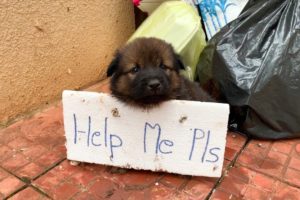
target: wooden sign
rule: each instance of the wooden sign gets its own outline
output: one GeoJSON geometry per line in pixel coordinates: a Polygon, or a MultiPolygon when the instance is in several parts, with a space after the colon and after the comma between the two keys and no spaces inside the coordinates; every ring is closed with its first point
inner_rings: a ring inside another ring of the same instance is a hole
{"type": "Polygon", "coordinates": [[[75,91],[63,91],[63,106],[67,153],[67,159],[72,160],[116,166],[127,168],[142,169],[156,171],[165,171],[179,174],[200,176],[217,177],[221,176],[225,147],[229,109],[229,105],[217,103],[209,103],[190,101],[171,100],[149,110],[144,110],[127,105],[107,94],[91,92],[75,91]]]}

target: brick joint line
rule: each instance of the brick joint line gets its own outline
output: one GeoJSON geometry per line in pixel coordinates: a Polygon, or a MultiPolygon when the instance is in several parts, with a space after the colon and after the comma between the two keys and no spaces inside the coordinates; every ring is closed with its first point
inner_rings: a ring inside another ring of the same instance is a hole
{"type": "MultiPolygon", "coordinates": [[[[244,144],[237,153],[233,160],[231,161],[224,171],[224,173],[222,173],[221,177],[217,180],[214,186],[208,194],[206,198],[205,199],[205,200],[209,200],[211,197],[213,193],[216,189],[221,183],[225,177],[225,176],[230,169],[234,166],[238,158],[243,151],[251,140],[252,139],[246,136],[247,138],[246,142],[244,144]]],[[[236,133],[239,134],[241,133],[236,133]]]]}
{"type": "Polygon", "coordinates": [[[31,182],[37,179],[53,169],[54,168],[63,162],[67,158],[63,158],[63,159],[53,165],[48,168],[43,172],[30,181],[24,180],[24,178],[18,176],[6,169],[1,166],[0,165],[0,169],[4,170],[4,171],[18,179],[23,183],[26,184],[20,188],[19,189],[15,191],[11,194],[4,198],[5,200],[11,197],[25,189],[29,187],[31,187],[41,194],[51,199],[51,197],[47,194],[41,190],[37,187],[31,184],[31,182]]]}

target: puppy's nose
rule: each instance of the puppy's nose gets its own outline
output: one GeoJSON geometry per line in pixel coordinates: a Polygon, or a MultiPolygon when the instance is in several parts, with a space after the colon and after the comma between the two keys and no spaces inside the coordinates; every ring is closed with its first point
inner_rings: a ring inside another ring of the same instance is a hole
{"type": "Polygon", "coordinates": [[[147,85],[148,89],[152,90],[153,91],[159,90],[161,86],[161,84],[159,80],[157,79],[152,79],[154,80],[150,80],[147,85]]]}

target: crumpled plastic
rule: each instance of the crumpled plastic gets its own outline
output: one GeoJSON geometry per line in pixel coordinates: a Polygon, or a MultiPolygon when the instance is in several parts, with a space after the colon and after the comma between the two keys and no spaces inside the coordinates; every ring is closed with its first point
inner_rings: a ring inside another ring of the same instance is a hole
{"type": "Polygon", "coordinates": [[[208,42],[207,46],[202,53],[197,68],[197,72],[201,85],[220,100],[227,102],[231,105],[231,124],[238,124],[237,129],[255,138],[272,139],[293,138],[300,137],[300,0],[250,0],[240,16],[226,26],[208,42]]]}

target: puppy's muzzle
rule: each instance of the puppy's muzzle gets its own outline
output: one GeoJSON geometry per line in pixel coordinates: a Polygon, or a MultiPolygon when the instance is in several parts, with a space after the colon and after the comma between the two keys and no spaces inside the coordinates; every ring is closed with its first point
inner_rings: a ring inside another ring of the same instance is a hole
{"type": "Polygon", "coordinates": [[[150,92],[154,92],[155,93],[160,91],[161,87],[161,82],[157,79],[152,79],[150,80],[149,80],[147,84],[147,88],[150,92]]]}

